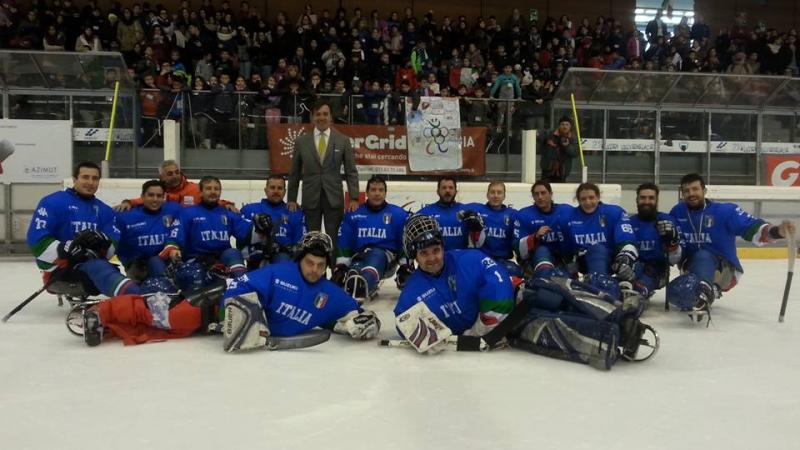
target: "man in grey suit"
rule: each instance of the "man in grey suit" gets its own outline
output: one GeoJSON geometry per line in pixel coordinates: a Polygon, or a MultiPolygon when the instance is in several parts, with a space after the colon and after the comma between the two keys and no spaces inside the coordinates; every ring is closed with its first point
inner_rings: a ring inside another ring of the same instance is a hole
{"type": "Polygon", "coordinates": [[[335,241],[344,213],[344,197],[341,182],[340,168],[344,166],[344,174],[350,199],[347,211],[354,211],[359,207],[358,199],[359,189],[358,174],[354,158],[354,153],[348,137],[330,127],[332,120],[331,108],[328,103],[320,102],[312,110],[314,127],[313,133],[302,135],[296,139],[292,157],[292,163],[289,176],[288,197],[288,207],[291,212],[297,210],[298,187],[302,178],[302,205],[308,231],[321,230],[322,221],[324,216],[325,230],[335,241]]]}

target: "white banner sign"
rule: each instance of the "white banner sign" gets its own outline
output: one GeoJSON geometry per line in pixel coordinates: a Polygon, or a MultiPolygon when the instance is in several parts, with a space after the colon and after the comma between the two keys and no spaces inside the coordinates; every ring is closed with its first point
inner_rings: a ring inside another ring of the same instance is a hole
{"type": "MultiPolygon", "coordinates": [[[[107,142],[108,138],[109,130],[108,128],[74,128],[72,131],[73,141],[89,142],[107,142]]],[[[114,142],[134,142],[134,129],[114,129],[114,142]]]]}
{"type": "Polygon", "coordinates": [[[5,183],[21,182],[26,183],[59,183],[65,178],[71,176],[72,156],[71,121],[0,119],[0,182],[5,183]]]}
{"type": "Polygon", "coordinates": [[[461,169],[463,164],[462,159],[460,113],[458,98],[426,97],[421,97],[418,108],[415,112],[412,107],[412,97],[406,97],[406,118],[408,142],[408,159],[410,171],[423,171],[454,170],[461,169]]]}
{"type": "MultiPolygon", "coordinates": [[[[654,152],[655,147],[653,139],[607,139],[605,146],[606,151],[613,152],[654,152]]],[[[660,142],[660,151],[670,153],[707,153],[708,141],[688,140],[666,140],[660,142]]],[[[744,141],[711,141],[711,154],[756,154],[756,143],[744,141]]],[[[770,143],[764,142],[762,146],[762,154],[800,154],[800,143],[770,143]]],[[[603,140],[595,138],[586,138],[582,141],[583,151],[603,151],[603,140]]]]}

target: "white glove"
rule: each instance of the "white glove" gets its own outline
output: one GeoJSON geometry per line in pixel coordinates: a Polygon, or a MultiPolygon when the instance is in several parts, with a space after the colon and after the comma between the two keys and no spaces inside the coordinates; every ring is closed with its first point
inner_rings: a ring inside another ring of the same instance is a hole
{"type": "Polygon", "coordinates": [[[338,333],[350,335],[353,339],[367,340],[376,337],[380,330],[381,323],[376,314],[372,311],[364,311],[359,313],[358,311],[352,311],[338,320],[334,326],[334,331],[338,333]]]}

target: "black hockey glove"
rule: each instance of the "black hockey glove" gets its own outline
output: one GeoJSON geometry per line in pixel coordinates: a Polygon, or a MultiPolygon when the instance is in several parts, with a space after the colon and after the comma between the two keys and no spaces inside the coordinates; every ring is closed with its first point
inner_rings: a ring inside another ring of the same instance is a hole
{"type": "Polygon", "coordinates": [[[476,212],[471,210],[467,210],[461,215],[461,219],[467,227],[468,231],[473,232],[481,232],[484,228],[484,222],[482,216],[476,212]]]}
{"type": "Polygon", "coordinates": [[[337,264],[333,270],[331,280],[332,282],[340,287],[344,285],[344,279],[346,274],[348,270],[348,266],[344,264],[337,264]]]}
{"type": "Polygon", "coordinates": [[[252,219],[256,232],[262,235],[266,236],[270,236],[272,232],[272,220],[270,215],[266,214],[256,214],[252,219]]]}
{"type": "Polygon", "coordinates": [[[109,238],[103,233],[99,231],[87,229],[78,233],[72,241],[73,245],[79,246],[91,251],[95,252],[96,255],[100,256],[104,256],[106,251],[110,248],[111,242],[109,238]]]}
{"type": "Polygon", "coordinates": [[[408,279],[415,270],[413,264],[403,264],[398,267],[395,279],[396,283],[398,289],[402,289],[407,283],[408,279]]]}
{"type": "Polygon", "coordinates": [[[672,222],[668,220],[659,220],[656,224],[657,231],[660,238],[663,244],[669,249],[673,249],[678,246],[679,242],[679,235],[677,230],[672,222]]]}
{"type": "Polygon", "coordinates": [[[635,278],[634,267],[636,260],[636,255],[628,250],[621,250],[616,256],[611,266],[612,270],[619,280],[626,281],[631,281],[635,278]]]}

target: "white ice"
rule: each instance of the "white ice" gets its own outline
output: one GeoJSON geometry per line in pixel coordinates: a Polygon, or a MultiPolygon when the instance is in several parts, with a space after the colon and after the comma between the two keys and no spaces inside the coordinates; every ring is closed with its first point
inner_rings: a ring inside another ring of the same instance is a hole
{"type": "MultiPolygon", "coordinates": [[[[4,449],[254,449],[529,449],[800,449],[800,286],[794,286],[785,323],[779,325],[777,317],[786,274],[786,261],[746,261],[744,281],[714,305],[712,326],[692,325],[684,313],[663,311],[663,292],[658,292],[643,319],[661,333],[662,349],[652,360],[638,364],[619,362],[609,373],[512,349],[480,354],[451,352],[427,358],[407,349],[378,348],[375,342],[355,342],[341,335],[311,349],[230,355],[222,353],[220,338],[209,336],[127,347],[116,340],[91,349],[64,327],[65,308],[58,308],[54,297],[45,293],[0,328],[0,447],[4,449]]],[[[0,262],[0,311],[4,314],[41,285],[32,261],[0,262]]],[[[398,293],[388,282],[372,307],[380,312],[384,337],[393,337],[394,329],[390,312],[398,293]]]]}

